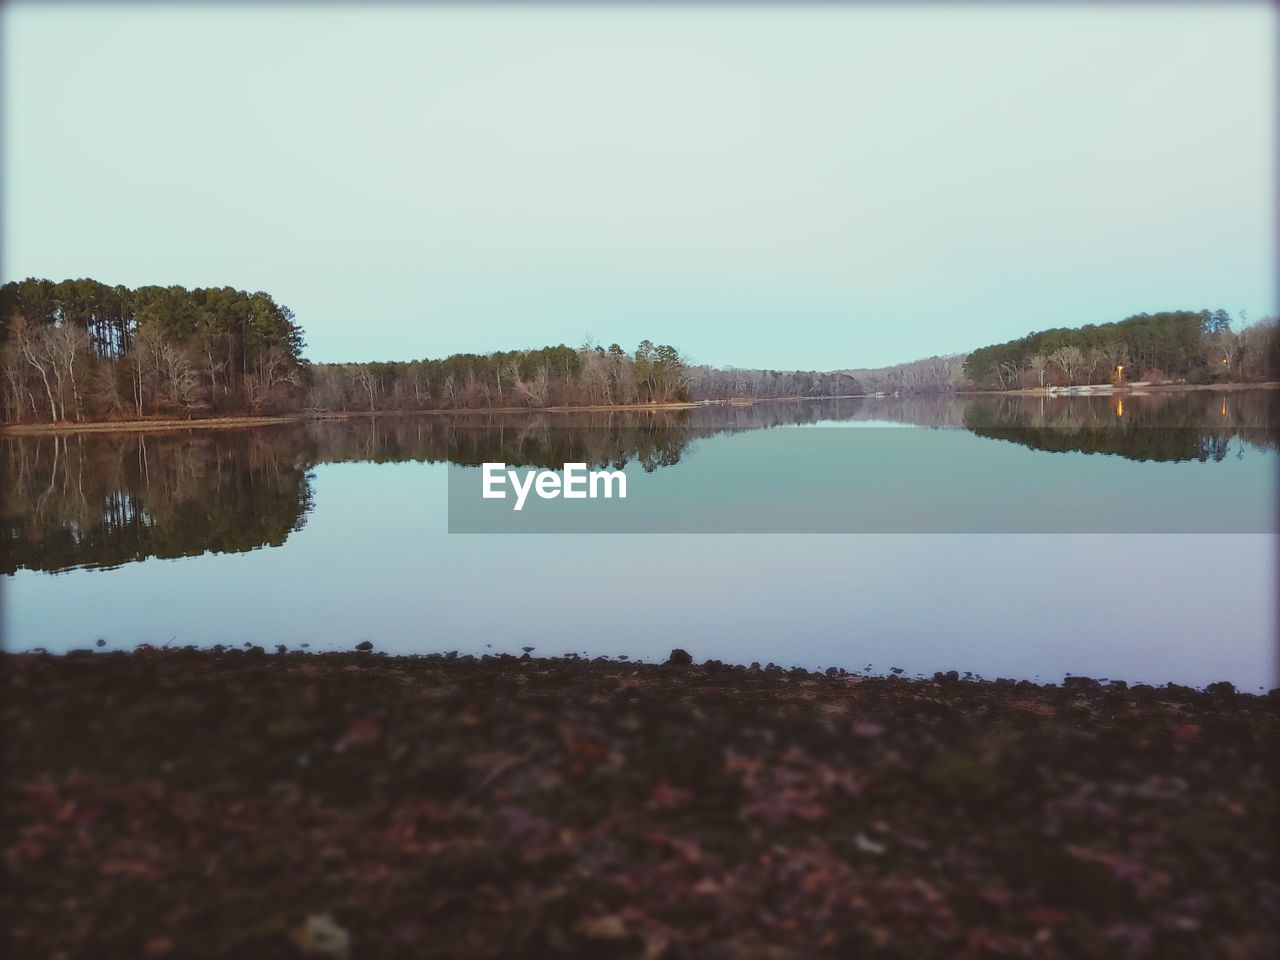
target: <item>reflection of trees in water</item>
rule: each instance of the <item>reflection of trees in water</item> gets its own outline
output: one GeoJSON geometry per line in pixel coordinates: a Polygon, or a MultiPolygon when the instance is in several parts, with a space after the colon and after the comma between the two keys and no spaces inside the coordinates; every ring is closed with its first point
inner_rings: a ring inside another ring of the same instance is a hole
{"type": "Polygon", "coordinates": [[[708,416],[701,411],[615,411],[562,414],[480,414],[358,418],[236,430],[201,430],[185,434],[128,432],[38,437],[5,437],[1,441],[6,489],[0,520],[4,554],[0,572],[24,569],[55,571],[81,566],[109,568],[150,557],[170,558],[212,552],[240,552],[280,543],[302,526],[313,499],[307,471],[316,463],[347,461],[448,461],[471,464],[503,459],[511,465],[560,467],[567,461],[620,468],[634,461],[648,471],[676,464],[694,439],[729,429],[748,429],[817,418],[804,404],[719,409],[708,416]]]}
{"type": "Polygon", "coordinates": [[[859,401],[832,401],[709,406],[678,410],[627,410],[542,413],[472,413],[463,415],[368,417],[312,422],[305,427],[321,462],[364,460],[378,462],[411,460],[474,465],[498,460],[513,466],[533,466],[559,469],[567,462],[582,462],[594,467],[611,466],[617,469],[636,461],[647,471],[678,463],[695,440],[728,431],[749,430],[852,416],[859,401]]]}
{"type": "Polygon", "coordinates": [[[80,566],[111,567],[154,556],[168,558],[212,552],[240,552],[281,543],[303,524],[313,498],[306,471],[315,463],[364,460],[382,462],[411,460],[476,464],[499,459],[513,465],[559,467],[568,461],[620,468],[633,461],[648,471],[678,463],[695,439],[727,430],[760,428],[786,423],[811,422],[848,411],[826,404],[795,403],[666,411],[587,411],[562,414],[533,413],[400,416],[326,421],[240,430],[201,430],[186,434],[126,432],[43,437],[6,437],[1,442],[7,489],[0,524],[5,552],[0,570],[32,569],[54,571],[80,566]]]}
{"type": "Polygon", "coordinates": [[[4,438],[3,449],[6,494],[0,520],[6,574],[20,568],[54,571],[77,566],[112,567],[150,557],[172,558],[210,552],[240,552],[267,545],[278,545],[302,525],[312,499],[306,471],[310,461],[300,450],[297,430],[264,428],[250,431],[202,431],[188,435],[134,433],[4,438]]]}
{"type": "Polygon", "coordinates": [[[930,427],[965,427],[978,434],[1049,451],[1103,452],[1143,460],[1212,460],[1224,457],[1235,437],[1259,448],[1276,450],[1280,391],[1252,391],[1058,399],[1017,397],[945,398],[858,398],[653,411],[632,410],[365,417],[238,430],[202,430],[184,434],[125,433],[0,438],[6,482],[0,525],[5,551],[1,570],[31,569],[55,571],[77,566],[110,567],[141,559],[242,551],[281,543],[304,523],[313,498],[307,471],[317,463],[349,461],[504,462],[514,466],[562,467],[567,461],[619,468],[635,462],[648,471],[679,463],[697,440],[726,432],[830,421],[887,421],[930,427]]]}
{"type": "Polygon", "coordinates": [[[1280,391],[1263,391],[1166,393],[1063,398],[997,397],[975,399],[965,406],[964,426],[980,436],[1012,441],[1041,451],[1103,453],[1138,460],[1169,461],[1220,461],[1229,454],[1233,439],[1262,451],[1280,448],[1280,391]]]}
{"type": "Polygon", "coordinates": [[[562,467],[565,462],[585,462],[592,466],[613,465],[619,469],[635,460],[649,470],[678,462],[693,437],[677,411],[660,415],[634,414],[628,418],[617,412],[596,414],[471,414],[463,416],[405,416],[351,419],[311,423],[305,428],[315,447],[318,460],[325,462],[353,461],[392,462],[398,461],[449,462],[468,465],[500,460],[514,466],[562,467]]]}

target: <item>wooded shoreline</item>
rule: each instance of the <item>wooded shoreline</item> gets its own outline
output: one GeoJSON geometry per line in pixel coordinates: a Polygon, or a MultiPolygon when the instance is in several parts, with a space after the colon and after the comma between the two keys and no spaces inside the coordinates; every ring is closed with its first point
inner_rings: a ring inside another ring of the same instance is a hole
{"type": "MultiPolygon", "coordinates": [[[[304,412],[265,416],[194,417],[189,419],[160,418],[152,419],[46,422],[0,424],[0,436],[32,436],[95,433],[228,429],[333,420],[427,416],[435,417],[461,415],[614,412],[665,412],[695,409],[707,406],[728,406],[847,399],[893,399],[875,394],[854,394],[828,397],[794,397],[738,398],[683,402],[600,405],[563,405],[538,408],[512,407],[405,410],[304,412]]],[[[1231,392],[1264,389],[1280,389],[1280,381],[1254,383],[1190,384],[1161,384],[1114,387],[1111,395],[1205,392],[1231,392]]],[[[1052,397],[1043,388],[1028,388],[1012,390],[958,390],[945,394],[961,398],[995,396],[1018,397],[1052,397]]]]}
{"type": "Polygon", "coordinates": [[[537,408],[511,407],[406,410],[367,411],[362,410],[306,412],[271,416],[212,417],[184,419],[165,418],[137,420],[8,424],[0,425],[0,435],[40,435],[88,432],[106,432],[250,427],[286,423],[389,417],[509,414],[612,412],[665,412],[694,409],[709,406],[731,406],[814,400],[859,399],[866,395],[847,396],[754,398],[656,403],[597,405],[561,405],[537,408]]]}
{"type": "Polygon", "coordinates": [[[343,411],[291,414],[274,416],[214,417],[177,420],[172,419],[109,421],[11,424],[0,426],[0,434],[23,435],[39,435],[93,432],[142,431],[251,427],[275,424],[386,417],[509,414],[621,411],[647,411],[656,412],[696,408],[707,404],[685,402],[681,403],[596,406],[563,406],[540,408],[518,407],[369,411],[343,411]]]}

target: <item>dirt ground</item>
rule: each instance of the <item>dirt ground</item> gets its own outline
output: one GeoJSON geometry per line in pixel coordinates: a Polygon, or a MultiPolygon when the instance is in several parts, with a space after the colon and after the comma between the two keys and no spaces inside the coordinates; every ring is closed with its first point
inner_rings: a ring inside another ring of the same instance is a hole
{"type": "Polygon", "coordinates": [[[725,666],[496,657],[268,654],[255,650],[6,655],[3,924],[9,957],[584,957],[785,960],[808,957],[1259,957],[1280,956],[1276,757],[1280,755],[1280,694],[1245,696],[1229,688],[1131,687],[1076,678],[1059,687],[939,676],[930,681],[725,666]]]}

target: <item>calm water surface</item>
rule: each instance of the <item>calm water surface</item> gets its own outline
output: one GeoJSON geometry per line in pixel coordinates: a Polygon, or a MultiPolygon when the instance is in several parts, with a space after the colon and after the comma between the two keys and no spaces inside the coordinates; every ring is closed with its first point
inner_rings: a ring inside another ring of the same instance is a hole
{"type": "Polygon", "coordinates": [[[1275,685],[1277,391],[1064,399],[851,400],[710,407],[675,413],[421,415],[228,430],[5,438],[4,621],[7,648],[66,650],[105,640],[109,647],[230,643],[345,648],[366,638],[387,652],[571,652],[656,659],[680,645],[701,658],[928,674],[938,669],[1057,681],[1066,674],[1199,685],[1225,678],[1250,691],[1275,685]],[[462,522],[450,506],[461,484],[478,484],[483,461],[560,467],[567,460],[626,467],[630,496],[601,522],[561,501],[524,517],[462,522]],[[484,535],[448,532],[452,529],[524,530],[484,535]],[[676,535],[633,535],[642,530],[695,531],[676,535]]]}

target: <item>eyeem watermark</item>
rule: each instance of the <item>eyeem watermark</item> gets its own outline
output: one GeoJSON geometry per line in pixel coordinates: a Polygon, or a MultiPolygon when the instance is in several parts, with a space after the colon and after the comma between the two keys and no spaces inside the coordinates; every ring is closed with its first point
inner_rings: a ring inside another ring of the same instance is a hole
{"type": "Polygon", "coordinates": [[[626,475],[622,471],[610,470],[588,470],[586,463],[565,463],[562,471],[539,469],[525,469],[522,478],[518,470],[509,470],[504,462],[484,462],[483,466],[482,497],[486,499],[506,499],[508,483],[514,492],[514,511],[521,511],[531,490],[541,499],[581,499],[612,498],[625,499],[627,495],[626,475]]]}

